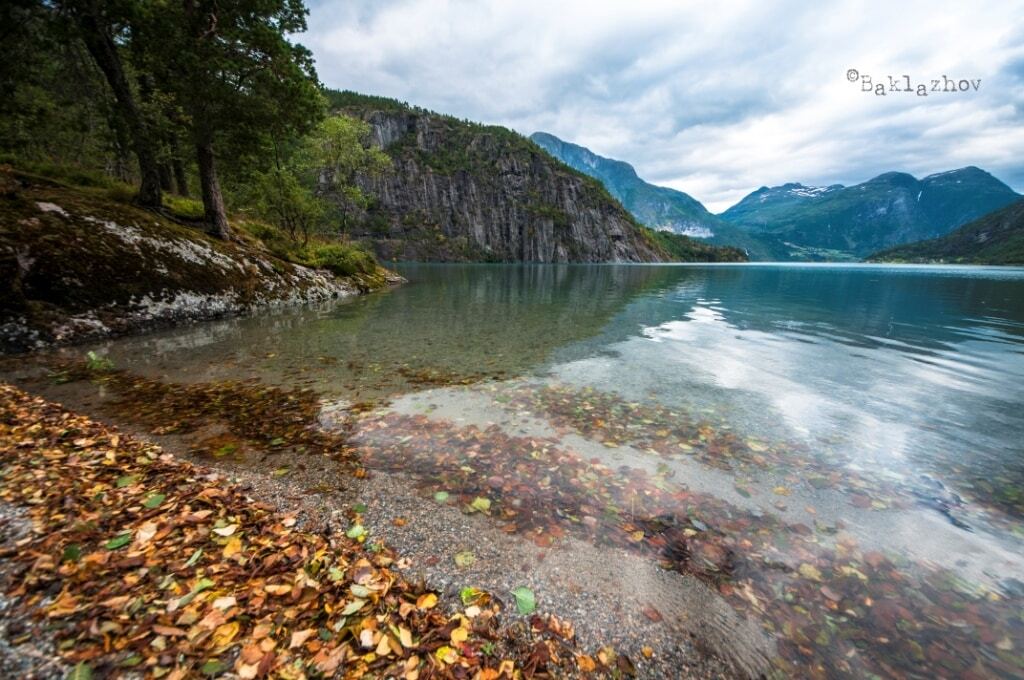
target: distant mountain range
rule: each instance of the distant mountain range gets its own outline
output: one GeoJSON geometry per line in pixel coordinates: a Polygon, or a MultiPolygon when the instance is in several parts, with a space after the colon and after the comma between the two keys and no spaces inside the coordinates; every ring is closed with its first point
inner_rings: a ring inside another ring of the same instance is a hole
{"type": "Polygon", "coordinates": [[[623,161],[603,157],[582,146],[567,142],[546,132],[537,132],[529,136],[531,140],[563,163],[600,181],[612,196],[641,222],[653,228],[694,237],[716,245],[729,245],[744,248],[752,259],[763,260],[787,259],[787,249],[781,242],[770,236],[762,237],[737,228],[708,211],[703,204],[682,191],[651,184],[641,179],[631,165],[623,161]]]}
{"type": "Polygon", "coordinates": [[[546,133],[537,132],[530,139],[568,165],[597,179],[640,221],[652,227],[687,234],[720,245],[734,245],[745,249],[753,260],[858,260],[876,251],[904,243],[941,236],[962,225],[1020,199],[1020,195],[987,172],[973,166],[929,176],[919,180],[906,173],[890,172],[854,186],[813,187],[795,183],[757,189],[720,215],[711,214],[700,202],[683,192],[646,183],[629,164],[602,156],[546,133]]]}
{"type": "Polygon", "coordinates": [[[792,256],[810,259],[838,259],[848,256],[859,259],[881,249],[943,235],[968,222],[1016,201],[1020,196],[1005,184],[981,169],[972,166],[917,179],[906,173],[890,172],[853,186],[806,187],[797,183],[770,188],[763,186],[720,215],[723,219],[753,234],[778,238],[789,246],[792,256]]]}
{"type": "Polygon", "coordinates": [[[942,237],[903,245],[877,253],[868,258],[870,261],[908,263],[953,263],[1007,265],[1024,265],[1024,200],[1020,200],[960,227],[942,237]]]}

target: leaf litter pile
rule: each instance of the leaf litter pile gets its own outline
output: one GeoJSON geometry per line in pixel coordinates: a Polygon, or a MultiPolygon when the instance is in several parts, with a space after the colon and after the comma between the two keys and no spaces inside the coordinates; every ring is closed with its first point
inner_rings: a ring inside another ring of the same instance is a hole
{"type": "MultiPolygon", "coordinates": [[[[544,547],[571,533],[594,543],[617,545],[653,558],[667,568],[696,576],[718,590],[737,610],[754,616],[777,639],[779,655],[775,662],[782,674],[812,677],[1020,677],[1024,661],[1024,599],[1020,591],[998,592],[967,582],[945,570],[861,548],[837,526],[786,524],[770,515],[748,512],[710,495],[691,492],[664,466],[655,475],[628,466],[614,470],[595,459],[587,460],[549,440],[510,436],[498,428],[458,427],[449,422],[374,410],[362,404],[341,415],[338,432],[318,428],[316,397],[310,392],[268,388],[252,383],[166,384],[115,371],[75,376],[99,378],[121,395],[117,403],[123,414],[147,423],[156,431],[191,429],[211,418],[225,419],[232,434],[274,449],[339,456],[351,463],[358,478],[371,469],[398,471],[417,477],[425,497],[460,504],[464,511],[483,515],[544,547]]],[[[669,448],[722,467],[776,468],[787,464],[783,448],[739,438],[708,423],[665,422],[672,415],[646,411],[604,392],[515,388],[494,398],[549,417],[610,445],[644,442],[652,453],[664,456],[669,448]]],[[[805,454],[795,452],[799,474],[811,484],[838,484],[864,496],[870,509],[885,510],[891,501],[874,490],[869,498],[864,480],[839,480],[834,470],[799,466],[805,454]]]]}
{"type": "Polygon", "coordinates": [[[444,613],[435,593],[403,579],[395,569],[395,556],[385,548],[367,552],[359,541],[340,536],[328,538],[297,529],[295,519],[246,497],[240,488],[158,449],[8,386],[0,385],[0,502],[28,508],[34,532],[1,557],[15,569],[13,596],[21,612],[43,618],[63,660],[73,667],[75,677],[134,675],[172,679],[232,672],[241,678],[361,676],[482,678],[577,675],[586,670],[621,676],[629,661],[606,648],[594,657],[575,653],[571,624],[535,614],[528,622],[503,625],[502,602],[486,593],[467,587],[459,612],[444,613]]]}

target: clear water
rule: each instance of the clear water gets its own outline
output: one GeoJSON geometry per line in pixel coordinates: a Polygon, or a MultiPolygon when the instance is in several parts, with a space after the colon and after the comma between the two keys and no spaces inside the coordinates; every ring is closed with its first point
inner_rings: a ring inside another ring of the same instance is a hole
{"type": "MultiPolygon", "coordinates": [[[[676,513],[670,497],[650,502],[698,535],[675,567],[696,572],[746,615],[757,617],[778,640],[783,672],[832,675],[1019,676],[1024,652],[1024,621],[1020,614],[1024,563],[1024,270],[1008,268],[766,264],[705,266],[612,266],[399,265],[409,284],[380,294],[315,309],[287,310],[106,343],[100,348],[122,368],[178,383],[250,378],[278,385],[312,387],[329,404],[373,401],[381,407],[352,436],[366,448],[367,464],[419,473],[426,484],[455,481],[430,457],[459,439],[426,434],[426,421],[455,429],[507,420],[613,470],[642,470],[647,484],[694,493],[676,513]],[[691,555],[710,549],[715,568],[698,565],[691,555]],[[714,559],[723,548],[736,556],[730,569],[714,559]],[[665,434],[682,422],[687,432],[665,434]],[[709,546],[699,542],[708,524],[709,546]]],[[[629,545],[630,535],[656,536],[655,549],[676,540],[650,523],[631,524],[606,507],[594,540],[629,545]]],[[[548,494],[542,501],[577,522],[590,501],[548,494]]],[[[544,481],[573,493],[578,484],[549,477],[544,481]]],[[[496,489],[495,503],[521,507],[496,489]]],[[[506,456],[521,455],[506,441],[506,456]]]]}

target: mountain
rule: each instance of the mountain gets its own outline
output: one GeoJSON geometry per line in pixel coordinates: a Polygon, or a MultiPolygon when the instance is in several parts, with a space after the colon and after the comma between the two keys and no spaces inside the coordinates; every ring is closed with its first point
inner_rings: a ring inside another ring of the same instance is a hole
{"type": "Polygon", "coordinates": [[[701,203],[684,192],[650,184],[641,179],[631,165],[623,161],[603,157],[582,146],[564,141],[553,135],[543,132],[535,132],[529,138],[564,163],[600,181],[606,189],[643,223],[650,227],[706,238],[719,221],[701,203]]]}
{"type": "Polygon", "coordinates": [[[1020,200],[969,223],[939,238],[911,243],[876,253],[867,259],[871,261],[909,263],[956,263],[1002,265],[1024,265],[1024,200],[1020,200]]]}
{"type": "Polygon", "coordinates": [[[648,183],[639,177],[631,165],[623,161],[603,157],[582,146],[562,140],[547,132],[536,132],[529,137],[553,156],[575,169],[600,181],[612,196],[619,200],[626,209],[642,223],[658,230],[691,236],[716,245],[733,246],[743,249],[751,259],[760,260],[786,259],[787,248],[772,236],[761,236],[739,229],[711,213],[698,201],[684,192],[648,183]]]}
{"type": "Polygon", "coordinates": [[[824,258],[829,259],[860,258],[876,251],[904,243],[938,237],[974,219],[1017,200],[1020,195],[988,173],[974,166],[928,176],[920,180],[906,173],[889,172],[857,185],[846,187],[840,185],[818,188],[794,184],[758,189],[722,214],[721,218],[754,235],[775,237],[787,245],[794,259],[824,258]]]}
{"type": "Polygon", "coordinates": [[[789,183],[776,187],[763,186],[745,197],[719,216],[728,222],[746,225],[764,225],[785,216],[795,209],[817,202],[843,188],[843,186],[838,184],[825,187],[812,187],[797,183],[789,183]]]}
{"type": "Polygon", "coordinates": [[[447,261],[607,262],[705,261],[746,259],[740,251],[718,248],[689,238],[676,237],[668,243],[638,222],[596,181],[558,161],[529,140],[505,128],[464,121],[385,98],[336,91],[328,93],[333,109],[368,122],[373,142],[391,156],[393,168],[378,176],[360,176],[358,184],[373,200],[349,234],[368,243],[385,259],[447,261]]]}

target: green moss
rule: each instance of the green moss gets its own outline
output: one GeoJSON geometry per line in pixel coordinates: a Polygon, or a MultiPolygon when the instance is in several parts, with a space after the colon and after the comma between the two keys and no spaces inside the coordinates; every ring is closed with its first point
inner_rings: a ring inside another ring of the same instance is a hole
{"type": "Polygon", "coordinates": [[[168,209],[175,217],[188,220],[200,220],[204,218],[205,214],[204,206],[200,200],[173,195],[165,194],[163,198],[164,207],[168,209]]]}

